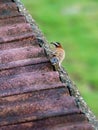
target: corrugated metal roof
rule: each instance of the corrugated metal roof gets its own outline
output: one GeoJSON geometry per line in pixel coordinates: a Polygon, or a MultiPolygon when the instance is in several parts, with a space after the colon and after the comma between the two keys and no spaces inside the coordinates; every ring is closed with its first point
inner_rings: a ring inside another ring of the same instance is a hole
{"type": "Polygon", "coordinates": [[[27,130],[93,130],[93,127],[89,124],[88,120],[84,114],[80,110],[77,105],[74,97],[70,95],[69,90],[65,84],[61,82],[58,71],[54,71],[53,67],[50,62],[45,53],[44,49],[40,47],[37,38],[35,34],[35,30],[32,29],[31,25],[27,22],[25,18],[19,11],[17,5],[13,1],[9,0],[1,0],[0,3],[0,130],[22,130],[20,129],[27,130]]]}

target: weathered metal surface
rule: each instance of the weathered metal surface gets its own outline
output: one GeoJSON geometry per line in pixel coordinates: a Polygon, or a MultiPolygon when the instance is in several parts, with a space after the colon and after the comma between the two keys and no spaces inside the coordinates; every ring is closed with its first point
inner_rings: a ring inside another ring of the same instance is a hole
{"type": "Polygon", "coordinates": [[[16,65],[14,69],[14,67],[12,68],[4,69],[1,71],[0,72],[0,77],[3,77],[1,78],[9,76],[10,77],[14,75],[17,75],[28,72],[33,72],[37,73],[42,72],[46,72],[53,71],[53,67],[51,65],[49,61],[46,61],[46,63],[41,61],[42,63],[34,65],[32,63],[28,64],[25,66],[26,65],[21,66],[17,66],[16,68],[16,65]]]}
{"type": "Polygon", "coordinates": [[[19,16],[20,14],[17,9],[17,8],[16,4],[11,2],[9,2],[5,3],[7,2],[0,4],[0,19],[4,18],[11,17],[19,16]]]}
{"type": "Polygon", "coordinates": [[[66,85],[61,82],[58,72],[53,70],[53,66],[51,65],[49,60],[46,56],[44,49],[39,46],[39,42],[42,40],[38,40],[39,32],[37,36],[36,34],[37,28],[32,27],[26,20],[24,16],[20,13],[18,8],[16,4],[11,0],[0,0],[0,130],[22,130],[20,129],[27,130],[93,130],[92,126],[89,123],[87,119],[83,113],[78,108],[74,97],[70,96],[69,90],[66,85]]]}
{"type": "Polygon", "coordinates": [[[9,25],[9,26],[13,24],[14,24],[18,23],[16,24],[21,23],[24,21],[25,24],[26,20],[24,16],[18,16],[16,17],[12,17],[4,19],[0,19],[0,27],[7,25],[9,25]]]}
{"type": "Polygon", "coordinates": [[[17,39],[17,41],[13,41],[7,42],[6,43],[2,42],[0,45],[0,51],[3,50],[7,50],[11,49],[24,47],[28,46],[28,47],[32,45],[34,46],[38,46],[39,48],[39,46],[36,40],[35,41],[35,36],[33,36],[35,35],[31,36],[28,38],[24,37],[24,39],[17,39]],[[20,45],[21,45],[21,46],[20,47],[20,45]]]}
{"type": "Polygon", "coordinates": [[[23,73],[19,75],[14,75],[10,77],[0,78],[0,84],[1,82],[0,89],[0,96],[5,96],[9,95],[18,94],[26,92],[40,90],[44,89],[55,88],[61,86],[65,86],[60,82],[58,73],[56,72],[45,72],[47,73],[43,72],[45,73],[28,72],[29,73],[23,73]]]}
{"type": "Polygon", "coordinates": [[[91,127],[87,122],[86,118],[83,116],[85,115],[77,114],[71,116],[69,115],[57,117],[52,117],[47,119],[41,120],[39,120],[35,122],[22,123],[18,125],[16,125],[1,127],[1,129],[0,130],[93,130],[93,128],[91,128],[91,127]],[[85,120],[85,123],[84,121],[85,120]]]}
{"type": "Polygon", "coordinates": [[[9,69],[18,67],[22,66],[20,67],[30,65],[32,65],[30,64],[34,65],[42,63],[46,62],[45,63],[50,61],[45,57],[46,58],[42,57],[42,58],[38,58],[28,59],[15,61],[5,64],[0,64],[0,70],[9,69]]]}
{"type": "Polygon", "coordinates": [[[21,23],[19,24],[12,24],[14,25],[4,27],[4,26],[0,28],[0,43],[5,42],[11,41],[14,40],[14,41],[18,39],[19,40],[21,38],[23,38],[27,36],[30,37],[28,36],[32,36],[33,32],[32,33],[32,29],[30,25],[31,24],[25,23],[21,23]]]}
{"type": "Polygon", "coordinates": [[[4,26],[0,28],[0,36],[5,38],[6,37],[12,37],[18,35],[18,36],[29,32],[32,32],[32,28],[31,28],[30,24],[26,23],[21,23],[19,24],[14,24],[10,26],[5,26],[7,27],[4,26]]]}
{"type": "Polygon", "coordinates": [[[58,116],[71,114],[80,113],[80,111],[77,107],[75,103],[74,98],[70,97],[71,96],[66,96],[66,92],[64,87],[62,88],[49,90],[41,91],[20,95],[13,96],[9,97],[2,98],[0,102],[0,126],[16,123],[24,122],[26,121],[37,120],[50,117],[53,116],[58,116]]]}
{"type": "MultiPolygon", "coordinates": [[[[17,36],[7,37],[4,38],[4,36],[2,37],[0,37],[0,44],[3,43],[9,42],[18,41],[24,39],[29,38],[34,36],[34,34],[30,32],[28,32],[21,35],[17,35],[19,36],[15,35],[17,36]]],[[[20,29],[21,29],[21,28],[20,27],[20,29]]]]}
{"type": "Polygon", "coordinates": [[[29,46],[25,47],[17,48],[6,50],[0,51],[0,64],[3,64],[14,61],[26,59],[30,58],[43,57],[45,56],[44,51],[42,48],[38,47],[37,48],[32,46],[29,46]]]}
{"type": "Polygon", "coordinates": [[[5,3],[12,2],[12,0],[0,0],[0,4],[5,3]]]}

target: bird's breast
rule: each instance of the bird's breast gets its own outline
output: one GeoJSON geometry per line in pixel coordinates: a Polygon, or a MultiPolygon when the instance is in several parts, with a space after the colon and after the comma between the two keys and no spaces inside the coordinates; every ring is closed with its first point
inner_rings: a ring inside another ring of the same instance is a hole
{"type": "Polygon", "coordinates": [[[65,51],[61,48],[56,48],[55,53],[56,57],[61,61],[65,58],[65,51]]]}

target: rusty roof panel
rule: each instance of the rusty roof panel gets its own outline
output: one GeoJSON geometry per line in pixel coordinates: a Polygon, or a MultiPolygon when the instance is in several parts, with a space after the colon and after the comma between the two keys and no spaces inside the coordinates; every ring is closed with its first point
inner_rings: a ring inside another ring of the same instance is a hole
{"type": "Polygon", "coordinates": [[[22,66],[20,67],[30,65],[32,65],[30,64],[35,65],[37,64],[49,62],[49,60],[45,57],[40,58],[42,57],[38,58],[35,58],[31,59],[33,58],[29,59],[21,60],[10,62],[6,64],[0,64],[0,70],[9,69],[18,67],[22,66]]]}
{"type": "Polygon", "coordinates": [[[39,47],[28,46],[26,47],[17,48],[6,50],[0,51],[0,63],[3,64],[10,62],[19,60],[20,59],[21,60],[31,58],[35,58],[41,56],[39,57],[44,57],[45,56],[44,51],[43,49],[39,47]]]}
{"type": "Polygon", "coordinates": [[[91,128],[91,126],[87,124],[87,119],[83,116],[85,115],[77,114],[75,115],[71,115],[73,116],[68,115],[64,116],[52,117],[47,119],[47,118],[43,120],[39,120],[35,122],[22,123],[17,125],[16,123],[16,125],[1,127],[1,129],[0,130],[21,130],[19,129],[25,130],[23,129],[28,130],[93,130],[93,128],[91,128]],[[81,121],[81,126],[79,126],[80,124],[81,121]],[[68,127],[69,125],[69,129],[68,127]]]}
{"type": "Polygon", "coordinates": [[[45,63],[46,62],[34,65],[30,64],[25,66],[19,66],[14,68],[1,70],[0,73],[0,77],[3,77],[1,78],[9,76],[18,75],[22,73],[31,72],[36,72],[34,73],[42,72],[46,72],[53,71],[53,67],[51,65],[49,61],[48,61],[45,63]]]}
{"type": "Polygon", "coordinates": [[[5,96],[9,95],[18,94],[31,91],[46,89],[59,87],[60,86],[64,86],[59,80],[59,76],[57,72],[50,72],[38,73],[38,74],[35,72],[29,72],[27,73],[23,73],[19,75],[14,75],[10,77],[0,78],[0,84],[1,82],[0,89],[0,96],[5,96]]]}
{"type": "MultiPolygon", "coordinates": [[[[4,9],[9,10],[9,9],[13,11],[14,11],[14,10],[18,12],[16,4],[13,2],[9,2],[11,3],[7,2],[5,3],[0,4],[0,10],[1,12],[0,13],[4,11],[4,9]]],[[[9,15],[8,13],[7,15],[9,15]]],[[[9,11],[8,10],[8,12],[9,12],[9,11]]],[[[4,15],[4,14],[3,13],[3,15],[4,15]]]]}
{"type": "MultiPolygon", "coordinates": [[[[7,36],[4,38],[0,36],[0,45],[1,43],[12,42],[17,41],[28,38],[34,37],[34,33],[28,32],[21,35],[19,35],[17,36],[18,35],[12,36],[7,36]]],[[[21,28],[20,27],[20,29],[21,29],[21,28]]],[[[18,32],[17,31],[17,33],[18,33],[18,32]]]]}
{"type": "Polygon", "coordinates": [[[65,127],[63,126],[65,125],[61,126],[57,126],[53,129],[56,130],[93,130],[95,129],[91,128],[91,125],[87,123],[80,123],[78,124],[79,123],[75,124],[69,125],[65,127]]]}
{"type": "Polygon", "coordinates": [[[16,24],[21,23],[24,21],[25,24],[26,20],[24,16],[18,16],[16,17],[12,17],[4,19],[0,19],[0,27],[4,26],[8,26],[9,24],[9,26],[13,24],[14,24],[18,23],[16,24]]]}
{"type": "MultiPolygon", "coordinates": [[[[11,26],[5,26],[7,27],[4,26],[0,28],[0,42],[2,42],[2,39],[8,39],[6,38],[10,39],[10,36],[12,39],[12,36],[14,40],[17,35],[17,39],[20,35],[23,35],[27,33],[32,33],[32,29],[30,25],[30,24],[25,23],[21,23],[19,24],[14,24],[11,26]]],[[[25,37],[25,36],[24,35],[24,37],[25,37]]]]}
{"type": "Polygon", "coordinates": [[[16,123],[24,122],[26,121],[37,120],[47,118],[53,116],[66,115],[71,114],[80,113],[80,110],[78,109],[74,100],[75,99],[69,96],[66,96],[66,92],[64,87],[62,88],[54,89],[50,90],[40,91],[27,94],[19,95],[8,97],[2,98],[0,102],[1,106],[0,107],[1,112],[0,113],[0,126],[16,123]]]}
{"type": "Polygon", "coordinates": [[[3,43],[3,41],[0,45],[0,50],[4,51],[2,50],[6,50],[9,49],[7,50],[17,48],[25,47],[29,46],[28,47],[32,45],[36,46],[40,47],[39,46],[35,39],[35,38],[34,34],[33,36],[31,36],[28,38],[24,37],[24,39],[19,40],[21,39],[17,39],[17,41],[14,41],[3,43]],[[21,46],[20,47],[20,45],[21,45],[21,46]]]}
{"type": "Polygon", "coordinates": [[[16,4],[12,2],[8,2],[6,3],[2,4],[4,3],[0,4],[0,19],[5,18],[19,16],[21,14],[18,12],[16,4]]]}
{"type": "Polygon", "coordinates": [[[17,36],[18,35],[9,37],[8,36],[4,38],[5,37],[0,37],[0,44],[3,43],[9,42],[18,41],[20,40],[29,38],[34,36],[34,33],[29,32],[25,33],[21,35],[17,36]]]}
{"type": "Polygon", "coordinates": [[[12,2],[12,0],[0,0],[0,4],[5,3],[12,2]]]}

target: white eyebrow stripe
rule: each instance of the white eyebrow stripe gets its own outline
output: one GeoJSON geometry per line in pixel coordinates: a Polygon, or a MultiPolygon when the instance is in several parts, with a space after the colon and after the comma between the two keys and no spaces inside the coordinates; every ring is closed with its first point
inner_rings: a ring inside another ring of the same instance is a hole
{"type": "Polygon", "coordinates": [[[53,43],[58,46],[58,43],[57,42],[53,43]]]}

